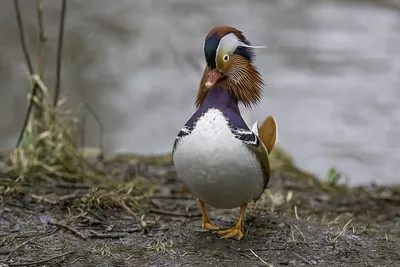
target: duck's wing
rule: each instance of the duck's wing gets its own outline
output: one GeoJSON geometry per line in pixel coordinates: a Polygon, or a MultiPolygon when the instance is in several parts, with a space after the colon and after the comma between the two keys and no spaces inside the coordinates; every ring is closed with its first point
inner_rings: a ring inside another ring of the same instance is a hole
{"type": "Polygon", "coordinates": [[[265,146],[262,142],[259,141],[257,146],[253,145],[247,145],[247,148],[254,154],[258,161],[260,165],[263,174],[264,180],[264,190],[267,186],[270,178],[270,165],[269,161],[268,152],[265,146]]]}
{"type": "Polygon", "coordinates": [[[257,132],[259,137],[264,144],[267,149],[268,153],[272,153],[271,152],[276,143],[278,139],[278,127],[275,118],[272,116],[268,116],[264,121],[260,127],[259,127],[257,132]]]}
{"type": "Polygon", "coordinates": [[[244,129],[236,129],[232,130],[236,138],[240,139],[255,156],[260,164],[263,173],[264,179],[264,188],[266,188],[268,184],[270,177],[270,171],[269,154],[272,150],[276,143],[278,138],[278,127],[275,118],[272,116],[268,116],[259,128],[257,120],[252,126],[252,130],[244,129]]]}
{"type": "Polygon", "coordinates": [[[247,128],[235,127],[231,127],[231,131],[237,139],[241,140],[243,144],[257,146],[259,145],[259,139],[257,135],[252,131],[247,128]]]}
{"type": "MultiPolygon", "coordinates": [[[[260,165],[261,169],[263,173],[264,181],[264,188],[266,188],[268,184],[270,177],[270,167],[268,155],[268,152],[265,146],[254,131],[247,129],[237,128],[230,129],[237,139],[241,140],[257,159],[260,165]]],[[[257,124],[255,123],[252,128],[257,127],[257,124]]]]}
{"type": "Polygon", "coordinates": [[[251,131],[258,136],[259,135],[258,132],[258,123],[259,122],[255,121],[252,127],[251,131]]]}

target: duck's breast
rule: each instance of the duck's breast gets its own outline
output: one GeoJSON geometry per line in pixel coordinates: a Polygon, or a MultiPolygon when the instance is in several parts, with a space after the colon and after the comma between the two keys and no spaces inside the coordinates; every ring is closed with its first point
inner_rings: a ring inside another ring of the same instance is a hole
{"type": "Polygon", "coordinates": [[[179,176],[193,194],[210,205],[219,208],[234,208],[259,197],[262,193],[264,189],[264,185],[263,174],[259,162],[255,156],[242,141],[236,138],[228,125],[228,121],[221,111],[217,109],[209,109],[197,122],[189,134],[182,136],[174,152],[174,163],[179,176]]]}

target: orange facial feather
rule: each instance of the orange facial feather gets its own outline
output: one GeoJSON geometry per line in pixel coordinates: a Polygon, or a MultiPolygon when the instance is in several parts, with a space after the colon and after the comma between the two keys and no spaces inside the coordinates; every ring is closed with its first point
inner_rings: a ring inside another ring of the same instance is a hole
{"type": "Polygon", "coordinates": [[[259,103],[262,93],[262,89],[264,85],[261,75],[253,65],[247,60],[239,55],[233,54],[230,58],[228,73],[215,83],[212,87],[208,88],[205,86],[210,70],[208,66],[205,68],[199,87],[195,103],[197,108],[199,107],[204,100],[209,90],[211,90],[216,87],[223,87],[227,89],[239,102],[243,103],[245,107],[250,107],[259,103]]]}

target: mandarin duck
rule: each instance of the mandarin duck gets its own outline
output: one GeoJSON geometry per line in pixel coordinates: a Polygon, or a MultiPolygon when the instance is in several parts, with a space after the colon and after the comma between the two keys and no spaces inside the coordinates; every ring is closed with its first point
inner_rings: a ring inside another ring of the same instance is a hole
{"type": "Polygon", "coordinates": [[[246,207],[249,202],[258,200],[266,188],[270,177],[269,155],[277,140],[277,125],[273,116],[268,116],[259,128],[256,120],[251,131],[240,114],[239,103],[248,108],[260,102],[263,85],[263,80],[253,63],[255,49],[261,46],[252,46],[240,30],[227,26],[220,26],[211,30],[205,39],[203,46],[206,62],[206,66],[201,79],[195,102],[197,109],[178,134],[173,145],[173,160],[178,176],[190,192],[198,199],[202,214],[202,229],[214,231],[226,238],[237,236],[239,240],[243,238],[243,223],[246,207]],[[240,207],[240,216],[235,226],[228,229],[222,229],[210,222],[205,211],[205,204],[222,209],[231,209],[240,207]]]}

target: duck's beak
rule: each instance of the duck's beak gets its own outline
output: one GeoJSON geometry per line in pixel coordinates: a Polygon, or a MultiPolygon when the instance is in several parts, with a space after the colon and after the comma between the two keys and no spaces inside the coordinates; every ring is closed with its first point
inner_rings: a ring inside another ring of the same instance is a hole
{"type": "Polygon", "coordinates": [[[214,69],[209,72],[205,85],[205,86],[207,89],[211,87],[223,76],[221,72],[216,69],[214,69]]]}

